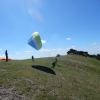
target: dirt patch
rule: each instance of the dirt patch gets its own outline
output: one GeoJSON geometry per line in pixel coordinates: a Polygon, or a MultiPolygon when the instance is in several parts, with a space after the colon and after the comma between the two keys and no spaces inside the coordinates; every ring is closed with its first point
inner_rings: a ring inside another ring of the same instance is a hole
{"type": "Polygon", "coordinates": [[[12,88],[0,87],[0,100],[28,100],[25,96],[21,95],[19,95],[15,89],[16,88],[12,88]]]}
{"type": "Polygon", "coordinates": [[[5,69],[0,69],[0,71],[8,71],[5,69]]]}

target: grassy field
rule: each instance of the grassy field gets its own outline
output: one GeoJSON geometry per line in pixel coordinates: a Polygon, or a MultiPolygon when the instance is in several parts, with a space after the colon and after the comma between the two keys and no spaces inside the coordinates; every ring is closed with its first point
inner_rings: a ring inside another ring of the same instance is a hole
{"type": "MultiPolygon", "coordinates": [[[[58,62],[56,67],[53,70],[51,67],[53,62],[55,58],[52,57],[48,58],[38,58],[33,62],[32,63],[31,59],[23,60],[13,60],[8,62],[2,61],[0,61],[0,91],[3,91],[2,89],[5,89],[13,92],[13,94],[11,95],[19,96],[19,99],[15,99],[18,100],[100,100],[100,61],[92,58],[84,57],[76,55],[65,55],[67,56],[62,56],[58,58],[58,62]],[[23,97],[25,99],[22,99],[22,95],[23,97]]],[[[3,92],[2,95],[0,93],[1,99],[3,95],[4,96],[3,92]]],[[[16,100],[14,99],[13,99],[11,100],[16,100]]]]}

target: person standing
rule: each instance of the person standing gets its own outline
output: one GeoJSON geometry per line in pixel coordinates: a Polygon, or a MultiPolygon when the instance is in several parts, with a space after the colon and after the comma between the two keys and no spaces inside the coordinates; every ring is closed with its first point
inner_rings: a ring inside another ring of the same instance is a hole
{"type": "Polygon", "coordinates": [[[8,53],[6,49],[5,54],[6,58],[6,62],[8,62],[8,53]]]}
{"type": "Polygon", "coordinates": [[[32,61],[34,61],[34,56],[32,56],[32,61]]]}

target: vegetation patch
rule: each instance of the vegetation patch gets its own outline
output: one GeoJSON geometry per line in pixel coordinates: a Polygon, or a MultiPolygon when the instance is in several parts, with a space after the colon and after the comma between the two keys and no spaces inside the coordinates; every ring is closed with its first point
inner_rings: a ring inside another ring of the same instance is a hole
{"type": "Polygon", "coordinates": [[[56,57],[58,61],[54,69],[50,67],[52,67],[52,63],[55,59],[55,57],[44,58],[40,58],[34,59],[34,61],[33,63],[31,59],[23,60],[12,60],[8,62],[0,61],[0,100],[8,99],[9,100],[100,100],[100,61],[95,59],[82,56],[78,55],[72,55],[68,54],[70,55],[56,57]]]}

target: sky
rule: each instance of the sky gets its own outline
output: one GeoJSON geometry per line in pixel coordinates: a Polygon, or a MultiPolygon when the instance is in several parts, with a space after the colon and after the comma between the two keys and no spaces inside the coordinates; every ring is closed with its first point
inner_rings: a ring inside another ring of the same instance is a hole
{"type": "Polygon", "coordinates": [[[0,58],[4,58],[5,56],[5,50],[8,50],[8,54],[9,58],[16,59],[27,59],[31,58],[32,54],[35,58],[48,57],[52,57],[57,55],[58,54],[62,55],[66,55],[68,50],[71,48],[75,49],[79,51],[86,51],[90,54],[100,54],[100,0],[0,0],[0,58]],[[29,38],[34,32],[39,32],[41,38],[42,44],[42,48],[39,50],[34,49],[34,48],[27,44],[27,42],[29,38]]]}

